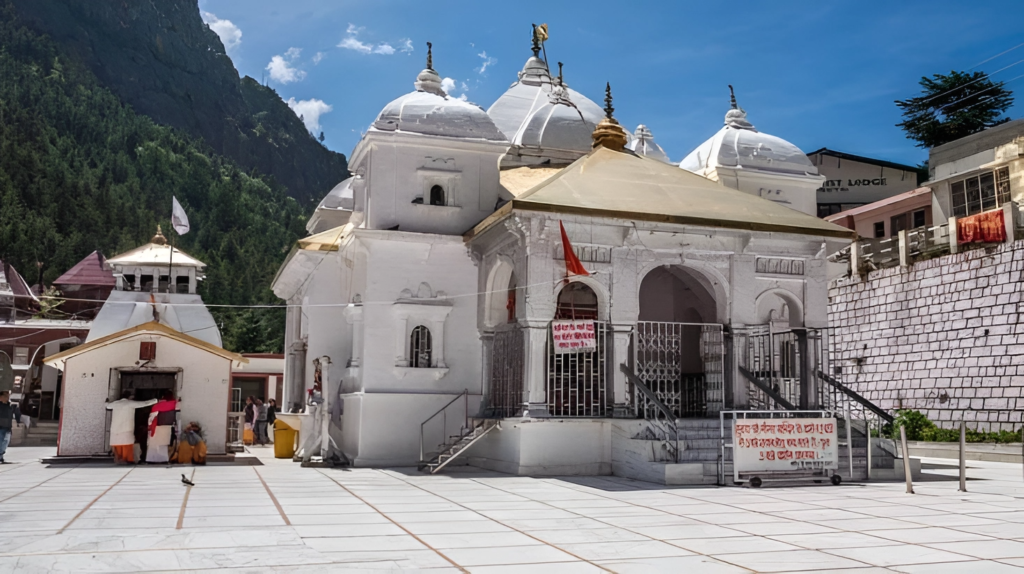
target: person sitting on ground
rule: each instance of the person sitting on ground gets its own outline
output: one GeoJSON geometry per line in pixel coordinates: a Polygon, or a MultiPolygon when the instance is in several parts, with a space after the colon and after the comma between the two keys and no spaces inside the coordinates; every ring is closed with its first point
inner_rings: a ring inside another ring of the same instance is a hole
{"type": "Polygon", "coordinates": [[[0,464],[9,464],[3,459],[11,439],[13,425],[12,421],[20,419],[21,414],[18,406],[10,404],[10,391],[0,392],[0,464]]]}
{"type": "Polygon", "coordinates": [[[156,399],[145,401],[135,401],[131,390],[125,390],[122,394],[122,398],[107,405],[106,410],[112,410],[110,428],[110,445],[113,451],[116,464],[126,464],[134,462],[134,445],[136,441],[134,429],[136,409],[153,405],[157,403],[156,399]]]}
{"type": "Polygon", "coordinates": [[[177,458],[177,462],[181,464],[193,464],[202,465],[206,463],[207,447],[202,435],[202,428],[198,422],[192,421],[186,426],[181,435],[178,445],[177,458]]]}

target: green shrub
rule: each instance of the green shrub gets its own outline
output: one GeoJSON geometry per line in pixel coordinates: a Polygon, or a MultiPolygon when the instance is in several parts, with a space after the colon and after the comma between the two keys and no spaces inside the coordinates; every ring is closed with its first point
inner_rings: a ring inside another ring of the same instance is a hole
{"type": "MultiPolygon", "coordinates": [[[[899,426],[906,427],[907,440],[935,442],[959,442],[960,438],[959,424],[954,428],[942,428],[937,426],[924,415],[918,411],[906,409],[897,411],[894,423],[883,425],[881,433],[883,437],[899,440],[899,426]]],[[[979,431],[967,428],[965,434],[966,443],[1012,443],[1021,442],[1021,431],[979,431]]]]}

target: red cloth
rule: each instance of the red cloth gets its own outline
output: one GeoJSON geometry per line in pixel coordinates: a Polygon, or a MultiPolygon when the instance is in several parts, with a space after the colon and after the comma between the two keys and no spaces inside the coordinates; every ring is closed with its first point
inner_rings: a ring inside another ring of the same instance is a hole
{"type": "MultiPolygon", "coordinates": [[[[173,411],[177,409],[176,400],[162,400],[152,406],[151,413],[156,413],[160,412],[173,411]]],[[[149,426],[149,432],[150,436],[155,436],[157,417],[154,417],[149,426]]]]}
{"type": "Polygon", "coordinates": [[[562,222],[559,222],[563,247],[567,276],[578,275],[590,276],[589,272],[585,269],[574,252],[562,222]]]}
{"type": "Polygon", "coordinates": [[[1006,233],[1002,209],[985,212],[972,216],[957,219],[957,236],[958,244],[973,243],[997,243],[1006,241],[1006,233]]]}

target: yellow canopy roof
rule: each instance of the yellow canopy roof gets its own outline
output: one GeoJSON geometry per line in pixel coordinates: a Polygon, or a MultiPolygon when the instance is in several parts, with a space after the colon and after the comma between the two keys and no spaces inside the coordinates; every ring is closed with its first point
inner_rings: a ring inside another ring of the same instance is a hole
{"type": "Polygon", "coordinates": [[[782,232],[851,239],[857,238],[853,231],[762,198],[730,188],[675,166],[654,159],[599,147],[548,179],[520,194],[495,215],[485,220],[466,236],[471,236],[481,232],[510,210],[521,210],[609,217],[769,232],[782,232]]]}
{"type": "Polygon", "coordinates": [[[337,251],[340,246],[340,241],[347,231],[353,227],[350,223],[345,225],[333,228],[298,240],[298,245],[300,249],[315,251],[337,251]]]}

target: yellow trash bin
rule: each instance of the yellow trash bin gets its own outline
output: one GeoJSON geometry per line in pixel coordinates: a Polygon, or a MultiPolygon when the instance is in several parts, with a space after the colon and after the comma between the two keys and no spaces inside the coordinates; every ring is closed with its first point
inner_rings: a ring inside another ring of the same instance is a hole
{"type": "Polygon", "coordinates": [[[280,419],[274,420],[274,454],[275,458],[292,458],[295,453],[295,442],[298,432],[280,419]]]}

